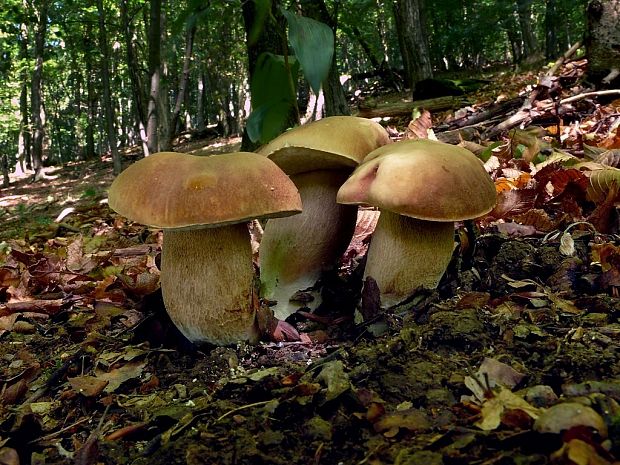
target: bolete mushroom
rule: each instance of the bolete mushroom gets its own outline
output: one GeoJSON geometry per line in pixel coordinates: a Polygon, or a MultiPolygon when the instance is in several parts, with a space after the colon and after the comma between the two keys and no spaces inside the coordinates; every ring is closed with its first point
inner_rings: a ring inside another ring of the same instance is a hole
{"type": "Polygon", "coordinates": [[[409,140],[394,143],[371,152],[338,191],[337,202],[345,204],[360,204],[380,207],[381,213],[368,252],[364,278],[371,276],[378,285],[383,305],[389,307],[397,304],[408,297],[418,288],[436,288],[449,263],[454,247],[454,221],[477,218],[490,211],[496,203],[496,193],[494,183],[477,157],[464,148],[430,140],[409,140]]]}
{"type": "Polygon", "coordinates": [[[297,189],[287,175],[268,159],[254,153],[240,152],[201,157],[172,152],[154,154],[131,165],[115,179],[109,191],[109,204],[112,209],[129,219],[164,230],[161,268],[161,285],[165,306],[173,322],[190,341],[197,343],[207,342],[223,345],[245,340],[254,342],[259,338],[256,322],[257,299],[254,293],[254,272],[250,239],[247,222],[254,218],[267,218],[291,215],[301,212],[301,202],[297,189]]]}
{"type": "MultiPolygon", "coordinates": [[[[294,128],[278,137],[258,151],[272,160],[289,175],[299,190],[303,205],[303,213],[294,217],[273,219],[267,222],[259,250],[261,286],[261,295],[269,300],[277,301],[273,308],[275,316],[280,319],[284,319],[296,311],[299,306],[291,302],[297,292],[314,286],[323,272],[336,266],[339,258],[350,242],[355,226],[357,207],[336,204],[336,192],[351,172],[368,153],[390,141],[388,134],[380,124],[364,118],[345,116],[333,116],[294,128]]],[[[320,303],[320,298],[314,295],[314,300],[307,305],[315,309],[320,303]]]]}

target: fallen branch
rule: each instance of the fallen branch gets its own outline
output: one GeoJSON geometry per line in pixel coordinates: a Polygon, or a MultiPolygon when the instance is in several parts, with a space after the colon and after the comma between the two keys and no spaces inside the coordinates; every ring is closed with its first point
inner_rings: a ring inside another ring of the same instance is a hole
{"type": "Polygon", "coordinates": [[[357,116],[368,118],[394,116],[411,116],[412,111],[416,108],[422,108],[432,112],[435,111],[442,111],[462,107],[467,103],[464,97],[445,96],[432,99],[419,100],[408,102],[385,103],[381,104],[369,101],[360,103],[358,110],[357,116]]]}
{"type": "Polygon", "coordinates": [[[611,89],[607,90],[597,91],[583,93],[560,100],[560,104],[565,104],[574,102],[585,98],[601,96],[608,95],[620,94],[620,89],[611,89]]]}

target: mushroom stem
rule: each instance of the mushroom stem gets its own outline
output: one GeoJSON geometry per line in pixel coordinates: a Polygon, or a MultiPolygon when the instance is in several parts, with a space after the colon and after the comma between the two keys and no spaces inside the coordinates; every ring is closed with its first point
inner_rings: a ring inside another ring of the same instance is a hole
{"type": "MultiPolygon", "coordinates": [[[[321,170],[290,176],[299,191],[302,200],[303,210],[301,214],[284,218],[274,218],[267,221],[259,251],[261,279],[261,296],[278,302],[273,308],[276,317],[283,320],[296,311],[301,305],[289,302],[296,292],[313,287],[320,277],[322,272],[337,266],[338,260],[348,245],[354,232],[357,212],[357,206],[336,204],[336,193],[349,174],[345,171],[321,170]]],[[[319,296],[315,296],[314,300],[306,305],[314,309],[321,303],[319,296]]]]}
{"type": "Polygon", "coordinates": [[[249,233],[245,222],[221,227],[185,230],[164,230],[164,245],[162,251],[161,285],[165,306],[173,322],[189,340],[196,343],[207,342],[220,345],[235,343],[242,340],[257,341],[258,331],[256,324],[256,307],[253,291],[254,274],[249,233]]]}
{"type": "Polygon", "coordinates": [[[436,288],[451,259],[454,246],[454,223],[427,221],[396,214],[386,210],[382,210],[368,250],[364,279],[370,276],[376,281],[380,291],[382,306],[389,307],[397,304],[407,298],[418,288],[436,288]]]}

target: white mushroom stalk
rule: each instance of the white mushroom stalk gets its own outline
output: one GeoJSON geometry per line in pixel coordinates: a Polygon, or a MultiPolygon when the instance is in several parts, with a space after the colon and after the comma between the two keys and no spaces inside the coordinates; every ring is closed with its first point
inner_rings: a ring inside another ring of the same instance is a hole
{"type": "Polygon", "coordinates": [[[291,221],[287,218],[268,221],[260,248],[261,296],[277,303],[272,307],[277,318],[284,319],[304,305],[315,310],[321,303],[320,290],[320,278],[325,271],[336,268],[353,235],[356,217],[356,207],[343,207],[336,204],[336,193],[349,174],[369,152],[390,142],[387,132],[381,125],[368,119],[348,116],[333,116],[294,128],[278,137],[258,151],[272,160],[292,177],[302,196],[303,214],[291,221]],[[312,300],[297,301],[300,290],[306,292],[311,289],[312,300]]]}
{"type": "Polygon", "coordinates": [[[196,343],[230,344],[242,341],[255,342],[258,338],[257,316],[258,298],[254,289],[255,281],[250,236],[247,224],[251,219],[287,216],[301,212],[301,200],[294,184],[283,171],[268,159],[254,153],[241,152],[201,157],[170,152],[165,152],[152,155],[131,165],[116,178],[109,191],[109,204],[111,208],[132,220],[164,229],[164,241],[162,253],[161,286],[166,309],[172,321],[189,340],[196,343]]]}
{"type": "Polygon", "coordinates": [[[223,345],[239,340],[256,342],[259,337],[256,316],[258,298],[254,294],[254,273],[248,228],[245,222],[228,226],[190,230],[165,230],[162,252],[161,288],[166,309],[175,325],[186,338],[197,343],[204,342],[223,345]],[[214,313],[206,309],[218,309],[214,313]]]}
{"type": "Polygon", "coordinates": [[[368,250],[364,279],[369,276],[375,280],[380,290],[382,305],[386,307],[397,305],[408,297],[416,290],[422,288],[432,289],[437,286],[451,259],[454,247],[454,222],[437,222],[421,220],[393,213],[387,210],[382,210],[368,250]]]}
{"type": "Polygon", "coordinates": [[[275,318],[284,319],[293,313],[301,306],[300,302],[290,301],[298,291],[310,291],[314,300],[304,302],[306,306],[313,310],[321,303],[320,296],[312,289],[320,278],[323,272],[335,267],[348,245],[354,232],[357,212],[357,207],[337,204],[335,200],[337,191],[348,176],[347,172],[326,170],[294,175],[291,178],[299,190],[303,206],[302,213],[291,217],[271,219],[266,224],[260,248],[261,296],[278,303],[273,307],[275,318]]]}
{"type": "Polygon", "coordinates": [[[371,205],[382,210],[368,250],[365,277],[371,277],[377,282],[383,307],[397,305],[421,288],[436,288],[450,261],[454,246],[454,222],[478,217],[492,210],[496,199],[495,185],[478,158],[464,148],[429,140],[407,140],[384,146],[370,153],[342,186],[337,195],[337,201],[344,204],[371,205]]]}

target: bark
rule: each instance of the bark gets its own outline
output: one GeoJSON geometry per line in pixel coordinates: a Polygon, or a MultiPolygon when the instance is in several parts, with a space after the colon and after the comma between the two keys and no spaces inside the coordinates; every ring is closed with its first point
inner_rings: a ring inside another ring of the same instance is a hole
{"type": "Polygon", "coordinates": [[[187,32],[185,51],[182,74],[179,81],[178,91],[174,108],[172,113],[170,125],[171,131],[170,129],[169,145],[172,145],[172,140],[179,129],[178,126],[181,109],[182,105],[186,98],[187,94],[187,86],[189,79],[191,61],[193,50],[194,39],[196,31],[195,23],[187,32]]]}
{"type": "Polygon", "coordinates": [[[405,80],[407,85],[413,89],[416,83],[424,79],[431,78],[433,74],[431,65],[429,48],[427,40],[427,36],[423,22],[423,0],[396,0],[394,3],[394,14],[399,44],[405,70],[405,80]]]}
{"type": "Polygon", "coordinates": [[[87,122],[85,130],[86,140],[86,144],[84,154],[85,159],[95,159],[95,150],[94,129],[96,125],[97,115],[97,99],[94,84],[94,77],[93,52],[95,48],[92,42],[92,23],[88,20],[85,24],[85,63],[87,103],[87,122]]]}
{"type": "Polygon", "coordinates": [[[205,121],[204,113],[205,111],[204,107],[205,95],[205,83],[206,79],[205,74],[202,70],[199,73],[197,85],[196,107],[196,130],[200,132],[204,131],[206,126],[205,121]]]}
{"type": "MultiPolygon", "coordinates": [[[[32,169],[31,151],[30,113],[28,107],[28,87],[29,75],[27,70],[24,66],[21,77],[20,111],[21,115],[20,130],[18,140],[18,158],[16,168],[19,173],[24,173],[24,161],[28,169],[32,169]]],[[[28,29],[26,24],[22,24],[20,35],[20,60],[26,60],[28,56],[28,29]]]]}
{"type": "Polygon", "coordinates": [[[519,21],[524,47],[524,58],[527,60],[532,60],[537,59],[539,54],[538,45],[531,24],[531,6],[532,0],[517,0],[517,9],[519,21]]]}
{"type": "Polygon", "coordinates": [[[39,8],[33,11],[35,19],[34,36],[34,67],[32,75],[31,86],[32,128],[33,132],[32,145],[32,157],[34,173],[33,181],[38,181],[44,177],[42,161],[43,157],[44,127],[43,118],[44,113],[42,89],[43,83],[43,69],[45,45],[45,39],[47,28],[47,13],[48,5],[47,0],[42,0],[39,4],[39,8]]]}
{"type": "MultiPolygon", "coordinates": [[[[620,71],[620,24],[617,20],[620,14],[620,0],[592,0],[588,3],[587,12],[587,30],[585,39],[586,53],[588,60],[588,78],[597,85],[610,84],[613,79],[613,71],[620,71]]],[[[617,79],[614,84],[618,83],[617,79]]]]}
{"type": "MultiPolygon", "coordinates": [[[[322,84],[323,88],[325,116],[345,115],[349,115],[350,111],[348,106],[346,97],[340,81],[340,73],[338,72],[336,58],[336,40],[334,46],[334,52],[330,69],[327,77],[322,84]]],[[[333,18],[329,13],[323,0],[304,0],[301,4],[304,15],[328,25],[332,29],[335,39],[337,28],[336,14],[333,18]]]]}
{"type": "Polygon", "coordinates": [[[400,102],[377,105],[367,102],[360,104],[359,110],[357,116],[368,118],[391,116],[411,116],[411,112],[416,108],[422,108],[431,111],[441,111],[458,108],[462,107],[465,102],[464,97],[445,96],[432,99],[420,100],[409,102],[400,102]]]}
{"type": "Polygon", "coordinates": [[[546,0],[545,19],[545,56],[547,60],[554,59],[558,56],[558,45],[557,41],[558,31],[558,19],[556,5],[556,0],[546,0]]]}
{"type": "Polygon", "coordinates": [[[105,19],[105,13],[103,7],[103,0],[97,0],[97,4],[99,28],[99,47],[101,51],[101,74],[103,90],[103,103],[107,128],[107,135],[113,162],[113,171],[115,175],[119,175],[122,170],[121,158],[118,149],[117,144],[115,124],[115,114],[111,99],[109,69],[110,71],[110,58],[105,19]]]}
{"type": "Polygon", "coordinates": [[[132,96],[134,104],[134,115],[136,130],[139,136],[142,147],[144,157],[149,155],[145,122],[145,116],[146,114],[143,93],[143,87],[138,72],[139,66],[136,59],[135,54],[133,37],[134,33],[128,13],[128,0],[122,0],[120,4],[121,17],[125,42],[126,58],[131,85],[132,96]]]}
{"type": "Polygon", "coordinates": [[[149,66],[150,88],[149,98],[147,110],[147,136],[149,153],[153,153],[159,151],[159,141],[158,137],[159,125],[159,115],[161,75],[161,0],[150,0],[149,27],[149,66]]]}

